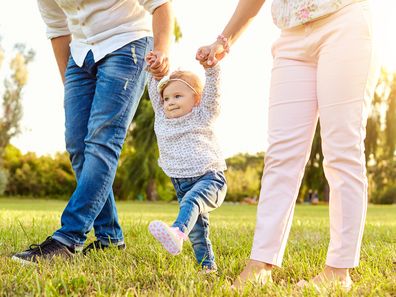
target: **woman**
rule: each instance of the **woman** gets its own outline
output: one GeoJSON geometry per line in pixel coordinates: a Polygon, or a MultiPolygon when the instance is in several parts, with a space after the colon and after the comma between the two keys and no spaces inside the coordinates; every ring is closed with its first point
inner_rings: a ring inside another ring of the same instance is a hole
{"type": "MultiPolygon", "coordinates": [[[[321,273],[311,280],[316,284],[327,284],[337,281],[347,290],[352,284],[348,270],[358,265],[367,205],[367,181],[365,169],[364,147],[365,129],[369,104],[375,81],[370,19],[368,1],[346,0],[273,0],[272,11],[275,24],[282,29],[281,36],[274,44],[272,50],[274,60],[272,72],[268,120],[269,146],[267,150],[251,258],[234,285],[241,288],[247,281],[258,281],[263,284],[271,280],[272,266],[281,266],[283,256],[292,220],[295,204],[306,163],[308,159],[318,117],[320,121],[325,174],[330,186],[330,240],[325,267],[321,273]]],[[[264,0],[240,0],[234,13],[222,33],[212,45],[201,47],[195,56],[203,65],[211,67],[224,57],[232,45],[262,7],[264,0]]],[[[301,280],[300,285],[307,284],[301,280]]]]}

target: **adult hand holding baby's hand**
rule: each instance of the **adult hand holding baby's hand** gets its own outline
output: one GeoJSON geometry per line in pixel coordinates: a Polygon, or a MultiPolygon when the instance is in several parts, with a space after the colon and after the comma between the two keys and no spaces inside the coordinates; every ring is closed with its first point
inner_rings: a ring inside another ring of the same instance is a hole
{"type": "Polygon", "coordinates": [[[219,61],[223,59],[225,55],[229,52],[229,47],[227,39],[222,36],[219,36],[216,41],[212,44],[207,46],[200,47],[197,52],[196,55],[196,60],[198,60],[203,67],[206,68],[214,67],[219,61]]]}
{"type": "Polygon", "coordinates": [[[161,79],[168,73],[169,69],[169,61],[168,57],[164,52],[156,50],[152,51],[151,51],[146,55],[145,59],[148,66],[148,70],[153,76],[156,80],[160,80],[161,79]]]}

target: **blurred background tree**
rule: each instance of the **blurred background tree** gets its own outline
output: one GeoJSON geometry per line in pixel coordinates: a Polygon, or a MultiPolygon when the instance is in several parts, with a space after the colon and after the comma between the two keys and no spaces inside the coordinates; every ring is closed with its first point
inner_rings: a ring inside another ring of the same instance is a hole
{"type": "Polygon", "coordinates": [[[228,170],[225,172],[226,176],[228,189],[227,194],[227,201],[240,201],[246,198],[253,198],[253,200],[257,200],[260,192],[261,179],[263,171],[264,159],[264,153],[258,153],[254,155],[246,154],[238,154],[226,160],[228,170]]]}
{"type": "MultiPolygon", "coordinates": [[[[27,65],[33,60],[34,56],[33,50],[27,50],[24,44],[15,44],[7,73],[9,73],[4,80],[4,89],[3,93],[0,97],[2,100],[1,104],[0,131],[0,195],[4,193],[7,185],[8,173],[3,164],[4,151],[11,139],[20,133],[20,122],[22,118],[22,92],[28,80],[28,74],[27,65]]],[[[0,68],[5,59],[5,53],[0,43],[0,68]]]]}
{"type": "MultiPolygon", "coordinates": [[[[141,100],[132,125],[126,139],[122,155],[120,161],[119,169],[117,173],[114,190],[117,196],[121,197],[121,199],[146,199],[150,201],[155,201],[159,199],[166,200],[174,199],[173,189],[172,184],[157,163],[159,154],[156,137],[154,131],[154,112],[148,94],[147,87],[141,99],[141,100]]],[[[174,33],[175,41],[179,41],[182,36],[181,29],[175,19],[174,33]]]]}
{"type": "Polygon", "coordinates": [[[369,181],[369,193],[371,202],[375,203],[388,204],[396,203],[396,110],[396,75],[383,70],[380,77],[375,94],[367,128],[366,149],[367,165],[369,181]]]}

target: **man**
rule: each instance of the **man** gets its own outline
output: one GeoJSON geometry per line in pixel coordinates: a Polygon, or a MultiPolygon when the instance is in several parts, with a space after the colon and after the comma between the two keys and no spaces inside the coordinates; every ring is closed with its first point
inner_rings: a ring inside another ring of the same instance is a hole
{"type": "Polygon", "coordinates": [[[55,255],[70,257],[75,253],[81,251],[89,231],[94,228],[97,240],[86,247],[82,252],[86,253],[93,249],[104,249],[112,245],[120,249],[125,249],[124,237],[118,219],[112,187],[119,157],[128,127],[135,113],[146,82],[144,58],[147,53],[152,50],[158,58],[150,70],[156,78],[160,78],[168,72],[168,52],[173,29],[173,18],[168,0],[94,0],[89,2],[76,0],[38,0],[40,12],[47,26],[47,36],[51,41],[54,53],[65,88],[65,135],[66,145],[77,180],[77,186],[68,203],[61,217],[61,228],[39,245],[32,245],[28,250],[14,255],[13,259],[22,262],[36,262],[41,258],[51,258],[55,255]],[[150,12],[152,16],[152,25],[150,21],[150,12]]]}

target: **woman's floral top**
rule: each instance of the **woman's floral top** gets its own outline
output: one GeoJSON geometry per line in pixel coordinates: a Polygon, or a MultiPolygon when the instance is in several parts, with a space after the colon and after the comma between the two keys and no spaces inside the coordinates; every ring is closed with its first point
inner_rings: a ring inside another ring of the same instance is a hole
{"type": "Polygon", "coordinates": [[[345,6],[355,2],[364,1],[362,0],[274,0],[272,6],[272,15],[275,23],[279,28],[284,29],[291,28],[308,22],[318,18],[332,13],[344,7],[345,6]]]}

